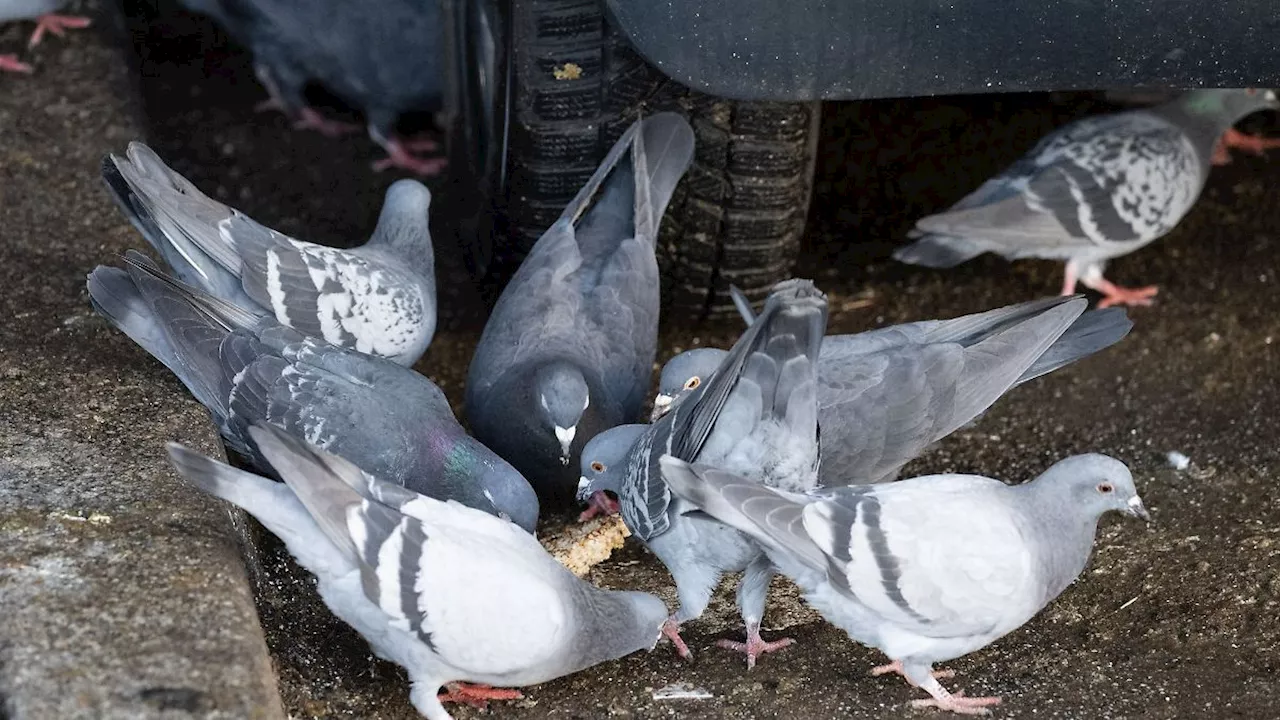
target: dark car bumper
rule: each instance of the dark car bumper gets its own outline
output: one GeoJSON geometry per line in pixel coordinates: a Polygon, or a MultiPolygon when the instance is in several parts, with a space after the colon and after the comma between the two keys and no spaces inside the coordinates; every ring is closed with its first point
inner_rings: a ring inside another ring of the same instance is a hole
{"type": "Polygon", "coordinates": [[[1280,8],[1269,0],[886,0],[606,0],[618,27],[647,60],[683,85],[731,99],[792,101],[857,99],[964,93],[1145,87],[1268,87],[1280,84],[1280,8]]]}

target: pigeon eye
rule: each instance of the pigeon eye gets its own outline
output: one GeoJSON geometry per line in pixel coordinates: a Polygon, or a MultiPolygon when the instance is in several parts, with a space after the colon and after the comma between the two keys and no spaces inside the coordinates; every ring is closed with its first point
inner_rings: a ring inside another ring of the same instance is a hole
{"type": "Polygon", "coordinates": [[[692,376],[684,385],[685,390],[691,390],[695,389],[700,386],[701,381],[700,377],[696,376],[692,376]]]}
{"type": "Polygon", "coordinates": [[[594,461],[589,465],[593,472],[600,473],[604,472],[606,468],[604,464],[598,461],[594,461]]]}
{"type": "Polygon", "coordinates": [[[1105,483],[1100,483],[1097,487],[1098,491],[1103,494],[1109,494],[1113,492],[1114,488],[1112,484],[1104,482],[1105,483]]]}

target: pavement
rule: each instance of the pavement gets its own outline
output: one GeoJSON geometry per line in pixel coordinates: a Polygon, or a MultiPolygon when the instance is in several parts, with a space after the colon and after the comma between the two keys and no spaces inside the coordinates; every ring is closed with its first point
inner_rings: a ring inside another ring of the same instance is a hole
{"type": "MultiPolygon", "coordinates": [[[[250,525],[241,535],[225,511],[179,483],[162,461],[162,440],[176,439],[216,449],[208,421],[164,369],[88,312],[83,273],[141,241],[113,210],[97,183],[97,158],[141,133],[200,186],[286,232],[334,244],[358,243],[371,226],[389,178],[367,170],[377,153],[362,137],[338,142],[290,130],[284,119],[250,112],[260,96],[243,53],[209,39],[208,26],[187,16],[167,16],[131,34],[142,55],[144,125],[129,110],[126,83],[106,34],[86,31],[42,49],[33,78],[0,76],[0,213],[4,324],[0,332],[0,630],[0,691],[7,717],[282,717],[414,718],[402,670],[373,658],[363,641],[326,611],[307,577],[272,540],[250,525]]],[[[1069,453],[1104,452],[1128,462],[1155,522],[1104,519],[1090,565],[1080,579],[1032,622],[985,649],[947,664],[959,674],[949,687],[1005,698],[993,716],[1052,718],[1271,718],[1280,702],[1280,501],[1273,489],[1280,466],[1280,316],[1274,311],[1280,298],[1280,158],[1240,157],[1215,173],[1197,208],[1169,237],[1113,264],[1108,277],[1119,283],[1161,285],[1156,306],[1132,311],[1135,331],[1107,352],[1016,389],[979,420],[909,466],[905,473],[976,472],[1020,483],[1069,453]],[[1173,450],[1190,457],[1190,466],[1176,471],[1166,457],[1173,450]]],[[[1033,261],[1010,264],[986,256],[946,273],[901,266],[885,258],[914,218],[957,199],[1059,122],[1105,107],[1090,95],[1041,95],[847,104],[827,108],[812,228],[798,275],[812,277],[830,294],[833,332],[851,332],[909,320],[955,316],[1056,292],[1061,267],[1033,261]]],[[[522,701],[453,710],[458,718],[896,718],[928,716],[906,705],[921,694],[894,678],[871,678],[866,671],[884,659],[821,621],[778,579],[765,618],[765,637],[794,636],[797,645],[764,658],[753,671],[713,641],[740,633],[727,587],[685,635],[697,658],[686,665],[666,645],[526,690],[522,701]],[[678,683],[711,697],[662,701],[655,694],[678,683]]],[[[441,280],[448,307],[436,340],[420,366],[456,402],[485,315],[475,293],[456,280],[441,280]]],[[[638,546],[629,546],[590,575],[597,584],[673,594],[662,566],[638,546]]],[[[662,356],[694,345],[731,343],[738,327],[666,327],[662,356]]],[[[446,268],[460,238],[436,238],[446,268]]],[[[6,30],[0,49],[19,39],[6,30]]],[[[1275,119],[1251,123],[1273,131],[1275,119]]]]}

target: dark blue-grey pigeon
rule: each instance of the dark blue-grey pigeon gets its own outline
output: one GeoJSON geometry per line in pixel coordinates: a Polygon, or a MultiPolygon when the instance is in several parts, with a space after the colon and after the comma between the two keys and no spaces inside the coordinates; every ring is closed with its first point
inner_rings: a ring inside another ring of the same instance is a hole
{"type": "Polygon", "coordinates": [[[1087,454],[1064,459],[1030,482],[1015,486],[974,475],[934,475],[881,485],[845,487],[804,494],[785,493],[706,465],[691,465],[668,455],[660,460],[666,484],[688,511],[705,513],[744,533],[761,546],[780,572],[794,580],[811,606],[856,641],[882,650],[892,662],[872,673],[897,672],[932,697],[911,703],[966,714],[982,714],[1000,698],[969,697],[948,692],[937,680],[952,673],[933,670],[932,665],[973,652],[1023,625],[1080,576],[1090,556],[1099,517],[1112,510],[1149,520],[1128,468],[1122,463],[1105,455],[1087,454]]]}
{"type": "MultiPolygon", "coordinates": [[[[953,319],[901,324],[862,333],[824,337],[818,365],[819,424],[822,430],[821,485],[828,486],[877,483],[894,479],[901,467],[953,432],[974,420],[1014,387],[1109,347],[1124,337],[1133,326],[1122,307],[1088,311],[1086,299],[1079,296],[1041,299],[953,319]]],[[[654,413],[662,414],[712,375],[727,351],[700,347],[672,358],[663,368],[654,413]]]]}
{"type": "Polygon", "coordinates": [[[684,516],[659,473],[658,458],[666,454],[726,468],[762,485],[799,492],[817,485],[819,458],[816,362],[828,314],[826,299],[809,280],[789,280],[775,286],[758,320],[749,327],[707,382],[653,425],[621,426],[597,436],[582,452],[580,498],[605,489],[618,495],[625,525],[660,558],[675,580],[680,605],[664,630],[684,658],[691,655],[677,632],[681,623],[701,616],[723,573],[744,571],[737,598],[747,632],[746,643],[723,641],[719,645],[744,652],[751,668],[759,655],[791,644],[790,638],[768,643],[759,637],[769,583],[775,573],[770,562],[747,536],[714,520],[684,516]]]}
{"type": "Polygon", "coordinates": [[[332,138],[358,127],[327,119],[307,104],[306,85],[315,82],[346,103],[363,112],[370,137],[388,153],[388,157],[374,165],[375,170],[397,167],[426,177],[438,174],[447,165],[444,157],[421,157],[414,153],[438,150],[438,143],[429,138],[406,140],[395,133],[398,119],[405,113],[440,113],[444,108],[446,51],[444,46],[442,4],[437,0],[379,0],[367,3],[329,0],[180,0],[187,8],[214,18],[230,35],[253,52],[256,75],[272,98],[259,107],[281,110],[297,120],[295,127],[315,129],[332,138]]]}
{"type": "Polygon", "coordinates": [[[1107,281],[1102,274],[1107,261],[1137,250],[1171,231],[1193,206],[1206,183],[1212,162],[1227,159],[1226,146],[1259,152],[1277,142],[1241,134],[1231,127],[1242,118],[1258,110],[1280,108],[1274,91],[1249,89],[1210,89],[1189,91],[1169,103],[1150,108],[1082,119],[1045,136],[1028,154],[946,211],[920,219],[909,236],[916,241],[894,252],[898,261],[937,268],[950,268],[988,251],[1009,259],[1036,258],[1066,261],[1062,295],[1074,294],[1077,281],[1105,295],[1099,306],[1150,304],[1158,288],[1124,288],[1107,281]]]}
{"type": "Polygon", "coordinates": [[[236,210],[210,198],[168,166],[146,145],[133,141],[124,157],[109,155],[103,161],[102,174],[118,205],[184,283],[335,345],[386,358],[407,366],[416,362],[431,343],[437,321],[434,255],[428,221],[431,193],[415,180],[401,180],[389,186],[376,230],[362,247],[339,249],[300,241],[265,227],[236,210]]]}
{"type": "Polygon", "coordinates": [[[283,541],[298,563],[316,576],[319,594],[333,613],[359,631],[379,657],[405,667],[411,684],[410,701],[429,720],[449,720],[441,701],[478,701],[521,698],[521,693],[488,686],[516,687],[540,683],[656,645],[667,610],[661,600],[649,593],[601,590],[578,578],[549,555],[533,537],[508,523],[453,501],[441,502],[376,479],[351,463],[277,429],[257,425],[248,431],[284,484],[230,467],[172,442],[167,448],[173,465],[192,484],[249,512],[283,541]],[[482,683],[476,688],[458,681],[482,683]]]}
{"type": "Polygon", "coordinates": [[[331,345],[202,293],[166,276],[145,256],[130,250],[124,269],[99,265],[87,278],[90,297],[95,309],[171,370],[210,412],[228,446],[268,474],[271,469],[250,439],[248,427],[267,422],[326,450],[342,455],[381,479],[440,500],[452,500],[509,519],[532,533],[539,515],[536,494],[518,471],[463,430],[442,391],[426,377],[389,361],[331,345]]]}
{"type": "Polygon", "coordinates": [[[466,391],[466,417],[476,436],[523,472],[538,492],[544,507],[565,508],[573,503],[580,449],[598,432],[639,418],[649,391],[656,348],[660,298],[655,246],[659,225],[676,186],[691,162],[694,144],[693,130],[681,116],[664,112],[636,122],[618,140],[600,166],[553,226],[539,239],[504,290],[487,323],[469,369],[466,391]]]}
{"type": "MultiPolygon", "coordinates": [[[[68,4],[69,0],[0,0],[0,24],[18,21],[35,20],[36,26],[28,42],[28,48],[37,46],[46,34],[63,36],[68,29],[80,29],[88,27],[92,20],[88,17],[58,14],[58,10],[68,4]]],[[[29,64],[22,62],[15,54],[0,54],[0,71],[29,73],[34,70],[29,64]]]]}

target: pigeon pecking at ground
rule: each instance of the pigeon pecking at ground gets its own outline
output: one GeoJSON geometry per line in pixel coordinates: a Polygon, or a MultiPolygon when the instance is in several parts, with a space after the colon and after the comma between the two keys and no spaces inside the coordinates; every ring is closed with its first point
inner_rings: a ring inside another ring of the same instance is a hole
{"type": "MultiPolygon", "coordinates": [[[[80,29],[88,27],[91,23],[91,18],[57,14],[57,11],[67,4],[68,0],[0,0],[0,24],[23,20],[33,20],[37,23],[28,43],[28,48],[34,47],[40,43],[46,33],[58,36],[64,35],[67,29],[80,29]]],[[[33,69],[29,64],[22,62],[15,54],[0,54],[0,71],[30,73],[33,69]]]]}
{"type": "Polygon", "coordinates": [[[440,500],[452,500],[507,518],[532,534],[538,518],[538,501],[527,481],[510,465],[465,432],[455,418],[443,392],[425,376],[386,360],[336,347],[182,285],[163,274],[147,257],[129,250],[125,269],[101,266],[88,276],[88,290],[95,309],[171,370],[211,413],[227,445],[267,473],[270,468],[248,436],[248,427],[265,421],[360,465],[378,478],[440,500]]]}
{"type": "Polygon", "coordinates": [[[659,224],[676,186],[691,162],[694,144],[693,130],[681,116],[664,112],[636,122],[621,136],[590,180],[536,244],[504,290],[488,320],[469,369],[466,391],[466,417],[476,436],[522,471],[536,487],[545,508],[572,506],[580,449],[597,433],[639,417],[649,391],[657,342],[660,296],[655,246],[659,224]]]}
{"type": "MultiPolygon", "coordinates": [[[[818,366],[818,397],[822,447],[820,483],[825,486],[874,483],[894,479],[899,469],[938,441],[977,418],[1010,389],[1110,346],[1126,336],[1133,325],[1122,308],[1087,311],[1087,300],[1078,296],[1037,300],[958,318],[901,324],[857,334],[828,336],[823,340],[818,366]]],[[[673,357],[663,368],[654,413],[664,413],[713,374],[727,351],[700,347],[673,357]]]]}
{"type": "Polygon", "coordinates": [[[1226,90],[1194,90],[1158,107],[1083,119],[1051,133],[1020,160],[945,211],[919,220],[909,236],[916,241],[895,251],[895,260],[935,268],[950,268],[988,251],[1010,259],[1033,258],[1066,260],[1062,295],[1074,294],[1077,281],[1105,295],[1099,306],[1151,304],[1158,287],[1124,288],[1103,278],[1106,261],[1129,253],[1167,234],[1189,212],[1205,185],[1212,162],[1224,162],[1228,146],[1259,153],[1280,142],[1244,135],[1231,128],[1235,122],[1258,110],[1280,108],[1272,90],[1234,89],[1226,90]]]}
{"type": "Polygon", "coordinates": [[[664,630],[683,658],[691,655],[678,633],[681,623],[701,616],[723,573],[744,571],[737,598],[747,631],[746,643],[723,641],[719,645],[744,652],[751,668],[759,655],[791,644],[790,638],[766,643],[759,634],[769,583],[775,573],[771,564],[745,534],[715,521],[682,515],[680,502],[673,500],[659,473],[658,458],[666,454],[729,469],[761,484],[799,492],[816,486],[819,462],[816,363],[827,316],[826,298],[808,280],[789,280],[775,286],[758,320],[749,327],[710,379],[655,424],[620,426],[599,435],[583,450],[579,499],[607,489],[619,496],[622,516],[629,530],[649,547],[666,566],[676,583],[679,607],[664,630]]]}
{"type": "Polygon", "coordinates": [[[445,158],[420,156],[440,150],[435,138],[403,139],[396,132],[396,124],[403,113],[438,113],[444,109],[445,77],[441,3],[434,0],[380,0],[370,3],[323,0],[304,4],[291,0],[180,0],[189,9],[210,16],[254,54],[255,72],[271,97],[259,108],[279,110],[297,119],[294,127],[314,129],[331,138],[357,130],[359,126],[328,120],[308,105],[305,94],[308,82],[317,82],[339,98],[364,112],[370,137],[388,153],[388,157],[374,164],[375,171],[396,167],[423,176],[437,176],[447,164],[445,158]]]}
{"type": "Polygon", "coordinates": [[[702,511],[748,535],[761,545],[779,570],[795,581],[812,607],[856,641],[881,649],[893,663],[874,669],[873,674],[897,672],[932,696],[912,703],[967,714],[982,714],[1000,698],[952,695],[937,680],[951,673],[933,671],[932,664],[972,653],[1026,623],[1080,575],[1091,553],[1098,519],[1111,509],[1149,520],[1126,465],[1105,455],[1089,454],[1064,459],[1030,482],[1015,487],[977,475],[934,475],[881,485],[845,487],[806,495],[782,493],[710,466],[689,464],[667,455],[660,461],[670,491],[685,504],[684,511],[702,511]]]}
{"type": "Polygon", "coordinates": [[[351,463],[272,427],[256,426],[248,431],[284,484],[238,470],[171,442],[168,447],[172,463],[192,484],[247,511],[282,540],[297,562],[317,577],[317,591],[333,613],[356,629],[379,657],[406,668],[412,687],[409,700],[429,720],[450,719],[441,701],[481,702],[522,697],[517,691],[493,689],[540,683],[656,645],[667,612],[664,603],[649,593],[601,590],[579,579],[549,555],[534,538],[511,524],[454,502],[440,502],[376,479],[351,463]],[[478,688],[457,681],[482,683],[478,688]]]}
{"type": "Polygon", "coordinates": [[[407,366],[416,362],[431,343],[437,323],[434,253],[429,228],[430,191],[415,180],[401,180],[389,186],[375,232],[364,246],[345,250],[299,241],[269,229],[236,210],[206,196],[185,178],[171,169],[145,144],[132,142],[124,158],[110,154],[103,161],[102,176],[120,208],[184,283],[335,345],[386,358],[407,366]]]}

